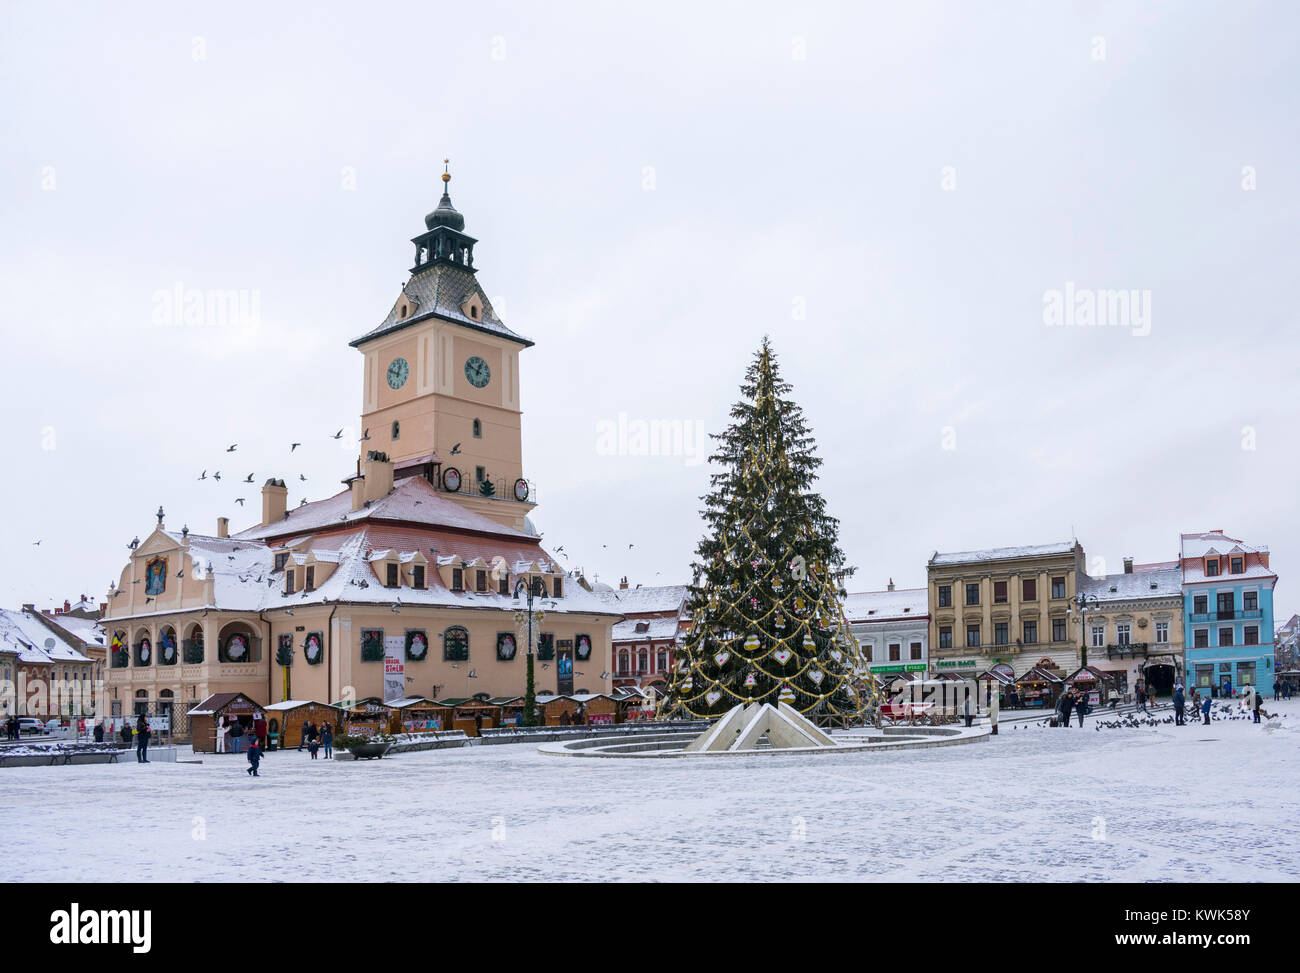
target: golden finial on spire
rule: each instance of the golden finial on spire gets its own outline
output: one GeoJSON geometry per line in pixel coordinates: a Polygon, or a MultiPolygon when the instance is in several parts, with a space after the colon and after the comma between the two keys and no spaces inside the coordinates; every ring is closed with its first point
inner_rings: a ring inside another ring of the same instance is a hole
{"type": "Polygon", "coordinates": [[[449,183],[450,179],[449,168],[449,159],[445,158],[444,163],[445,167],[444,172],[441,177],[444,184],[449,183]]]}

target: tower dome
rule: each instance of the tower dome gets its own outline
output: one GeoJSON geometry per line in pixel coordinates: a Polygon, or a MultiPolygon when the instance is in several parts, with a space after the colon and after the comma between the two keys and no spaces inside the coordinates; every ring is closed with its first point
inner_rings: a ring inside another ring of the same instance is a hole
{"type": "MultiPolygon", "coordinates": [[[[426,229],[431,230],[438,226],[445,226],[458,231],[464,231],[464,216],[453,206],[448,193],[448,186],[451,176],[446,168],[441,177],[444,183],[444,191],[437,207],[425,217],[426,229]]],[[[445,166],[450,164],[444,159],[445,166]]]]}

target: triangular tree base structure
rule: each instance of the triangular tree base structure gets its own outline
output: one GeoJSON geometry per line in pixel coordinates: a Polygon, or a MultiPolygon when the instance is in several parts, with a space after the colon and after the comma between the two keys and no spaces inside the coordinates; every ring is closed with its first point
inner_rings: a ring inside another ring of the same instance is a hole
{"type": "Polygon", "coordinates": [[[758,749],[759,741],[765,737],[770,749],[837,748],[830,736],[787,704],[749,703],[735,706],[685,748],[686,752],[750,751],[758,749]]]}

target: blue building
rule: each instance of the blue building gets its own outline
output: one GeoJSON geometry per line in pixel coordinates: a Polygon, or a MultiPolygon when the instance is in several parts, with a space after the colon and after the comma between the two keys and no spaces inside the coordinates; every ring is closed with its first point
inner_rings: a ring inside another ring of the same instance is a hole
{"type": "Polygon", "coordinates": [[[1217,530],[1181,535],[1180,559],[1182,574],[1186,670],[1189,691],[1194,688],[1220,696],[1228,685],[1235,692],[1249,686],[1259,686],[1264,693],[1271,693],[1274,680],[1274,630],[1273,593],[1277,577],[1269,566],[1269,548],[1250,546],[1217,530]]]}

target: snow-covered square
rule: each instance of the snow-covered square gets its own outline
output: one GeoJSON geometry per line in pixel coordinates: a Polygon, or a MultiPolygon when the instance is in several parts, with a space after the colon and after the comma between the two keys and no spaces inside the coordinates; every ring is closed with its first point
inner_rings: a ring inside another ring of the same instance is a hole
{"type": "Polygon", "coordinates": [[[1066,729],[1006,719],[998,736],[974,745],[911,751],[684,760],[580,759],[543,755],[531,743],[409,753],[367,762],[314,761],[294,750],[267,755],[258,780],[246,776],[243,756],[203,754],[201,764],[13,768],[0,771],[0,807],[7,821],[25,821],[24,855],[8,855],[0,869],[4,881],[532,881],[545,880],[670,881],[807,880],[830,881],[1295,881],[1300,875],[1294,851],[1300,838],[1300,702],[1267,702],[1266,709],[1286,714],[1277,728],[1253,724],[1245,714],[1210,724],[1098,730],[1095,717],[1066,729]]]}

